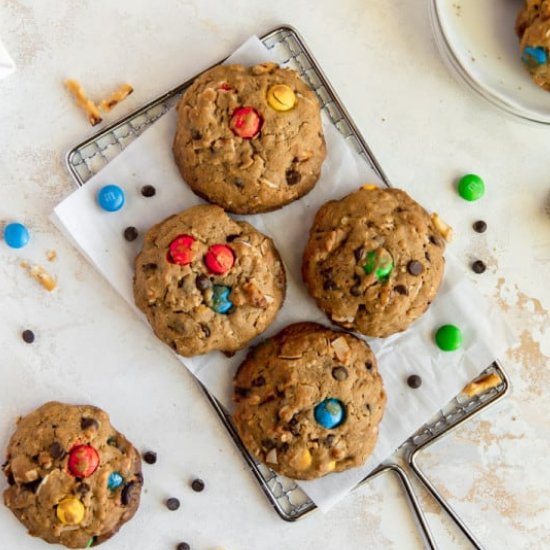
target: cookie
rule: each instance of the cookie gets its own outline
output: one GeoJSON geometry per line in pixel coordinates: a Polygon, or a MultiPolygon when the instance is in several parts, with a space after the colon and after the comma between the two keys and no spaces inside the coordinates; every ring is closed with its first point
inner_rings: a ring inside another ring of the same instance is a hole
{"type": "Polygon", "coordinates": [[[546,0],[525,0],[524,5],[517,17],[515,28],[520,40],[521,60],[530,73],[533,80],[538,86],[550,91],[550,62],[549,58],[550,46],[550,3],[546,0]]]}
{"type": "Polygon", "coordinates": [[[326,149],[321,122],[319,100],[294,70],[280,68],[271,62],[247,68],[241,65],[216,66],[197,78],[184,94],[177,107],[177,127],[173,147],[174,158],[183,178],[196,194],[230,212],[248,214],[270,211],[296,200],[310,191],[318,180],[326,149]]]}
{"type": "Polygon", "coordinates": [[[335,331],[314,323],[298,323],[289,326],[275,336],[255,347],[238,369],[234,379],[234,400],[236,404],[233,419],[241,439],[251,454],[277,472],[295,479],[314,479],[332,472],[338,472],[363,464],[375,446],[386,398],[374,355],[366,343],[351,334],[335,331]]]}
{"type": "Polygon", "coordinates": [[[3,470],[9,485],[4,492],[4,503],[27,528],[30,534],[51,543],[58,543],[70,548],[85,548],[98,545],[113,536],[123,524],[132,518],[138,508],[143,481],[139,454],[129,441],[112,427],[107,413],[92,405],[71,405],[58,402],[49,402],[19,420],[15,432],[9,441],[3,470]]]}
{"type": "Polygon", "coordinates": [[[202,205],[193,207],[167,219],[151,228],[146,234],[142,250],[135,260],[134,294],[136,305],[144,312],[156,335],[182,356],[193,356],[215,350],[231,353],[243,347],[253,338],[264,331],[274,319],[284,300],[286,283],[284,267],[272,240],[258,231],[248,223],[231,219],[219,206],[202,205]]]}
{"type": "Polygon", "coordinates": [[[403,191],[396,189],[384,189],[373,186],[366,186],[340,200],[327,202],[317,212],[303,256],[302,273],[309,293],[333,323],[375,337],[385,337],[404,330],[424,313],[436,295],[442,279],[444,268],[444,240],[429,214],[403,191]]]}

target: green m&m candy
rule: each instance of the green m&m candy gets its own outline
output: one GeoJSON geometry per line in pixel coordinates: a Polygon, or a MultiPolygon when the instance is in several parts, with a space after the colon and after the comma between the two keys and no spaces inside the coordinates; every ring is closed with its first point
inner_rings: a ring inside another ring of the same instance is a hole
{"type": "Polygon", "coordinates": [[[485,192],[485,185],[483,179],[477,175],[473,174],[466,174],[458,181],[458,193],[464,200],[471,201],[475,201],[481,198],[485,192]]]}
{"type": "Polygon", "coordinates": [[[363,269],[366,274],[371,274],[374,270],[377,281],[384,282],[388,280],[394,266],[392,260],[388,257],[382,257],[377,261],[377,251],[369,251],[366,256],[366,262],[363,266],[363,269]]]}
{"type": "Polygon", "coordinates": [[[463,339],[461,331],[458,327],[448,324],[440,327],[435,334],[435,340],[438,347],[444,351],[454,351],[458,349],[462,346],[463,339]]]}

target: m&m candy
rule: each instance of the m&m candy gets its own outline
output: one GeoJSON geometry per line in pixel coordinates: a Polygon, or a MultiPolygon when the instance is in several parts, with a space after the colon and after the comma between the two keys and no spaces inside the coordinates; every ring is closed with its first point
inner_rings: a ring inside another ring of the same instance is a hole
{"type": "Polygon", "coordinates": [[[77,525],[81,523],[84,518],[85,512],[85,508],[81,501],[74,497],[66,497],[57,504],[56,515],[60,522],[66,525],[77,525]]]}
{"type": "Polygon", "coordinates": [[[479,199],[485,194],[485,185],[483,180],[480,176],[473,174],[468,174],[459,179],[458,185],[458,193],[463,199],[471,202],[479,199]]]}
{"type": "Polygon", "coordinates": [[[9,247],[18,249],[24,247],[28,242],[30,237],[29,232],[26,226],[20,223],[11,223],[6,225],[4,229],[4,240],[9,247]]]}
{"type": "Polygon", "coordinates": [[[115,472],[111,472],[108,478],[107,485],[108,489],[112,491],[116,490],[117,488],[121,486],[123,482],[123,478],[121,474],[119,472],[113,471],[115,472]]]}
{"type": "Polygon", "coordinates": [[[251,107],[238,107],[233,113],[230,123],[230,127],[234,134],[244,139],[250,139],[254,137],[259,133],[262,123],[262,119],[256,110],[251,107]]]}
{"type": "Polygon", "coordinates": [[[342,424],[345,419],[345,408],[342,402],[334,398],[327,398],[315,406],[314,415],[316,422],[326,429],[330,429],[335,428],[342,424]]]}
{"type": "Polygon", "coordinates": [[[214,285],[212,288],[212,294],[211,303],[210,307],[216,312],[222,314],[226,314],[232,309],[233,305],[229,298],[231,291],[231,287],[226,286],[222,285],[214,285]]]}
{"type": "Polygon", "coordinates": [[[99,464],[99,456],[95,448],[89,445],[77,445],[71,449],[69,454],[68,465],[69,472],[75,477],[84,478],[91,476],[96,470],[99,464]]]}
{"type": "Polygon", "coordinates": [[[382,255],[377,259],[377,251],[369,251],[366,256],[366,262],[363,267],[364,272],[367,274],[374,272],[376,277],[379,282],[384,282],[388,280],[394,266],[393,262],[389,256],[382,255]]]}
{"type": "Polygon", "coordinates": [[[232,268],[235,260],[234,254],[231,248],[222,244],[217,244],[210,246],[204,258],[205,265],[211,273],[218,274],[224,274],[232,268]]]}
{"type": "Polygon", "coordinates": [[[184,234],[177,237],[173,240],[169,246],[169,260],[173,263],[180,265],[189,265],[193,260],[193,254],[192,247],[195,240],[192,236],[184,234]]]}
{"type": "Polygon", "coordinates": [[[292,88],[284,84],[277,84],[270,87],[268,90],[266,99],[269,106],[277,111],[283,112],[291,110],[294,106],[296,102],[296,96],[292,88]]]}
{"type": "Polygon", "coordinates": [[[546,64],[548,61],[548,53],[544,47],[537,46],[535,47],[529,46],[524,49],[521,58],[522,62],[529,67],[533,68],[540,65],[546,64]]]}
{"type": "Polygon", "coordinates": [[[110,184],[101,188],[97,193],[97,202],[102,209],[111,212],[119,211],[123,206],[125,202],[125,197],[124,192],[118,185],[110,184]]]}
{"type": "Polygon", "coordinates": [[[435,337],[436,344],[442,351],[454,351],[458,349],[462,346],[463,339],[461,330],[454,325],[449,324],[441,326],[436,332],[435,337]]]}

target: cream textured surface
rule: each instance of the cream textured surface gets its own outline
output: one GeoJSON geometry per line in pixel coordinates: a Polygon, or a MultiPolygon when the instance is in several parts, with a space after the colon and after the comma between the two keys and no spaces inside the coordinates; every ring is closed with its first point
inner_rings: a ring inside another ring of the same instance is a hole
{"type": "MultiPolygon", "coordinates": [[[[440,61],[430,33],[427,3],[416,0],[317,2],[316,9],[287,0],[272,5],[244,0],[228,9],[227,3],[165,0],[161,9],[144,0],[84,0],[68,3],[38,3],[27,0],[5,0],[0,5],[0,33],[19,70],[0,84],[0,221],[20,220],[30,225],[32,244],[18,252],[0,245],[0,341],[4,350],[0,371],[0,447],[5,447],[15,417],[53,397],[73,402],[91,401],[109,411],[114,424],[140,449],[155,448],[160,458],[155,466],[144,465],[145,493],[135,520],[105,548],[172,548],[181,539],[206,550],[360,548],[420,548],[409,513],[394,482],[382,477],[347,498],[325,518],[319,513],[295,525],[284,524],[272,511],[191,378],[108,285],[47,220],[52,209],[73,187],[63,167],[63,152],[92,131],[61,85],[65,77],[79,78],[93,99],[105,96],[124,80],[132,83],[136,90],[108,119],[113,120],[180,82],[180,65],[191,71],[222,58],[251,33],[266,31],[284,21],[299,28],[392,181],[441,214],[458,234],[449,249],[466,263],[481,258],[489,268],[483,276],[471,275],[481,291],[498,305],[520,336],[520,345],[503,358],[514,385],[511,397],[431,450],[423,460],[431,465],[440,488],[488,548],[542,548],[550,545],[550,478],[545,467],[550,449],[550,405],[546,397],[550,381],[550,288],[547,283],[550,262],[550,217],[545,207],[550,190],[546,160],[550,153],[549,131],[512,122],[454,82],[440,61]],[[488,194],[478,203],[465,203],[454,192],[452,182],[465,172],[477,172],[487,180],[488,194]],[[58,279],[59,287],[52,293],[45,292],[19,265],[23,258],[42,265],[58,279]],[[155,378],[172,376],[174,393],[162,396],[164,409],[152,411],[146,403],[156,400],[155,378]],[[138,392],[144,409],[127,411],[125,391],[138,392]],[[193,494],[186,481],[199,474],[208,484],[204,493],[193,494]],[[180,511],[169,513],[161,502],[169,495],[182,499],[180,511]],[[26,346],[18,336],[23,327],[36,330],[35,344],[26,346]],[[483,236],[472,232],[471,223],[482,217],[490,227],[483,236]],[[55,262],[45,259],[49,249],[58,252],[55,262]],[[178,420],[192,407],[186,424],[178,420]]],[[[7,548],[38,549],[44,545],[26,536],[8,510],[0,506],[1,544],[7,548]]],[[[433,504],[428,502],[429,517],[443,548],[468,548],[447,527],[433,504]]]]}

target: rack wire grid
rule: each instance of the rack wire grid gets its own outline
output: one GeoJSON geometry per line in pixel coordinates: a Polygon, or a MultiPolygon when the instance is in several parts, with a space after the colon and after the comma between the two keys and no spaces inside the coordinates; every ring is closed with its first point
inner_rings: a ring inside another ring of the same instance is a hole
{"type": "MultiPolygon", "coordinates": [[[[421,428],[397,449],[395,455],[371,472],[358,486],[370,479],[383,473],[392,473],[398,478],[416,520],[426,548],[438,548],[404,468],[410,468],[424,487],[442,507],[475,548],[483,548],[458,515],[446,502],[418,465],[417,459],[421,451],[500,399],[506,394],[510,386],[507,376],[500,364],[495,361],[481,375],[493,372],[498,375],[501,383],[469,399],[462,393],[455,398],[430,421],[421,428]]],[[[299,33],[290,26],[281,26],[260,37],[263,43],[271,51],[281,64],[295,69],[317,95],[321,103],[322,109],[357,154],[361,156],[387,186],[391,185],[380,165],[299,33]]],[[[183,92],[194,81],[194,77],[83,141],[68,152],[66,160],[67,167],[76,184],[81,186],[120,153],[145,130],[174,106],[183,92]]],[[[202,389],[239,449],[272,506],[283,520],[292,521],[302,518],[315,510],[316,506],[294,481],[276,474],[251,456],[242,443],[228,414],[212,394],[201,385],[202,389]]]]}

